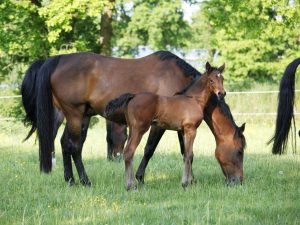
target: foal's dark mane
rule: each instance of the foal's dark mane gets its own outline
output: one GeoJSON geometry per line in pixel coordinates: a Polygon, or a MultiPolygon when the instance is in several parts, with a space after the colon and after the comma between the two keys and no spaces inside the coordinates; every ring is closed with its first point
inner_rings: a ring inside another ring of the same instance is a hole
{"type": "MultiPolygon", "coordinates": [[[[161,60],[168,60],[175,59],[178,66],[183,72],[186,76],[191,76],[194,78],[192,82],[186,87],[181,91],[174,94],[175,95],[184,95],[189,88],[203,75],[188,63],[174,54],[168,51],[158,51],[154,53],[154,54],[159,56],[161,60]]],[[[244,136],[235,122],[229,107],[227,103],[226,104],[225,99],[218,100],[216,96],[213,96],[210,102],[215,106],[219,105],[221,113],[224,115],[231,121],[235,128],[235,138],[240,138],[242,142],[242,148],[244,149],[246,146],[246,141],[244,136]]],[[[213,71],[218,69],[216,67],[212,67],[213,71]]]]}

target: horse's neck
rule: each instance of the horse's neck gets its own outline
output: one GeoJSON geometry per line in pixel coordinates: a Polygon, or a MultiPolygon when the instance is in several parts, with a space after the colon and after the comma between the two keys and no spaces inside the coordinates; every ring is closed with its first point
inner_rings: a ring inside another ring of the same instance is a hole
{"type": "Polygon", "coordinates": [[[194,85],[186,91],[185,95],[188,96],[194,97],[197,101],[199,105],[203,108],[204,108],[208,101],[212,93],[211,92],[208,88],[207,85],[208,79],[203,79],[197,82],[201,82],[194,85]]]}
{"type": "Polygon", "coordinates": [[[234,123],[225,115],[221,112],[220,113],[220,108],[211,107],[210,102],[207,107],[208,112],[206,112],[205,120],[215,137],[217,145],[223,142],[224,143],[225,141],[225,143],[229,140],[231,141],[235,133],[235,128],[236,130],[234,123]]]}

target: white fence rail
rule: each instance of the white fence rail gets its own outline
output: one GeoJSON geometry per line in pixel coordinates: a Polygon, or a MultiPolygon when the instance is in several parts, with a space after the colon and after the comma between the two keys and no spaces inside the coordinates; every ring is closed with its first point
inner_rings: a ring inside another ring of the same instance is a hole
{"type": "MultiPolygon", "coordinates": [[[[257,117],[264,116],[270,116],[274,117],[278,114],[275,112],[232,112],[233,116],[253,116],[257,117]]],[[[280,92],[278,91],[233,91],[231,92],[227,92],[228,95],[247,94],[277,94],[280,92]]],[[[0,121],[11,121],[22,120],[22,118],[6,117],[0,117],[0,121]]],[[[3,99],[10,99],[21,98],[21,95],[12,95],[10,96],[0,96],[0,100],[3,99]]],[[[296,112],[293,114],[296,116],[300,116],[300,113],[296,112]]],[[[300,92],[300,90],[295,90],[295,92],[300,92]]]]}

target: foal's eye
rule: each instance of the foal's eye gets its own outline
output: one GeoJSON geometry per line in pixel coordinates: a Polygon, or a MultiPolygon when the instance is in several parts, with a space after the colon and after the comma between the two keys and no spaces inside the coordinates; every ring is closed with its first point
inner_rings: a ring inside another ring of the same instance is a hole
{"type": "Polygon", "coordinates": [[[215,82],[212,80],[210,80],[210,84],[213,84],[215,82]]]}

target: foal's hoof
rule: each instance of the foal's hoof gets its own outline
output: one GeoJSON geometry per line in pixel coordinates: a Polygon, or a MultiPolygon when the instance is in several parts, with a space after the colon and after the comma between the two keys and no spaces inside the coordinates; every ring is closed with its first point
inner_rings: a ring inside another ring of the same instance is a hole
{"type": "Polygon", "coordinates": [[[137,186],[134,184],[127,184],[126,186],[126,190],[129,191],[137,191],[137,186]]]}
{"type": "Polygon", "coordinates": [[[183,181],[182,186],[185,191],[188,185],[188,182],[184,182],[183,181]]]}

